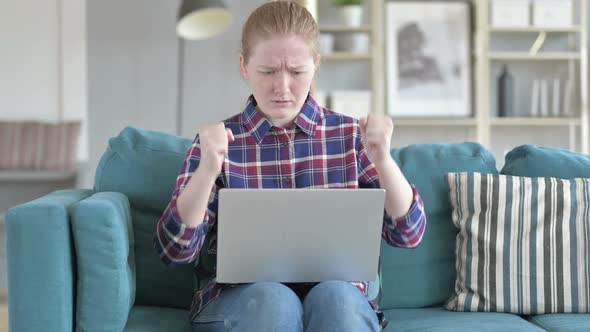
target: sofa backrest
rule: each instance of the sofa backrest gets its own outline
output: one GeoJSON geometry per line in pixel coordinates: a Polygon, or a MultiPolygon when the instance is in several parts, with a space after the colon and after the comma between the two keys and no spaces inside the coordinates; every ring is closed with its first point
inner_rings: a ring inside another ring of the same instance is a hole
{"type": "Polygon", "coordinates": [[[456,143],[452,144],[419,144],[393,150],[392,155],[408,180],[416,186],[424,202],[427,216],[427,225],[425,234],[420,245],[414,249],[394,248],[382,242],[381,251],[383,294],[380,307],[384,309],[425,307],[442,304],[452,293],[456,276],[455,267],[455,240],[458,232],[452,223],[449,196],[449,187],[446,180],[446,173],[460,171],[475,171],[485,173],[497,173],[496,163],[492,154],[481,145],[476,143],[456,143]]]}
{"type": "Polygon", "coordinates": [[[192,267],[188,265],[174,268],[167,267],[157,255],[152,243],[157,223],[171,197],[178,174],[185,156],[193,141],[169,134],[127,127],[117,137],[111,138],[97,168],[94,187],[95,192],[113,191],[123,193],[129,198],[131,209],[135,240],[136,284],[136,305],[153,305],[182,308],[189,308],[192,296],[193,286],[192,267]]]}
{"type": "MultiPolygon", "coordinates": [[[[417,186],[425,203],[428,223],[422,244],[417,249],[401,249],[382,244],[382,275],[383,289],[382,308],[420,307],[440,304],[448,298],[453,290],[455,277],[454,258],[454,248],[457,231],[452,224],[447,184],[445,178],[445,173],[459,171],[475,171],[487,173],[497,173],[495,161],[491,153],[477,143],[458,143],[454,144],[426,144],[414,145],[392,151],[392,155],[408,179],[417,186]]],[[[157,222],[171,197],[175,182],[185,156],[192,142],[188,139],[163,133],[127,127],[116,137],[111,139],[97,169],[94,190],[98,192],[107,191],[121,192],[129,198],[132,213],[135,241],[135,252],[137,279],[136,304],[189,308],[193,287],[192,266],[170,268],[165,266],[157,256],[152,245],[152,241],[157,222]]]]}

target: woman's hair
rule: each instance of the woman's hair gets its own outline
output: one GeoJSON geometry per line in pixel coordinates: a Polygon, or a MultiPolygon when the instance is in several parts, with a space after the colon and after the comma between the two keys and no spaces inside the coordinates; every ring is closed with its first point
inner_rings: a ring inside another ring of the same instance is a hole
{"type": "Polygon", "coordinates": [[[275,35],[283,36],[293,34],[302,38],[308,43],[314,56],[319,55],[318,47],[319,31],[317,24],[310,12],[303,6],[294,1],[283,1],[279,0],[265,3],[253,11],[248,18],[245,23],[242,30],[242,39],[241,52],[246,63],[248,61],[256,41],[261,38],[269,38],[275,35]]]}

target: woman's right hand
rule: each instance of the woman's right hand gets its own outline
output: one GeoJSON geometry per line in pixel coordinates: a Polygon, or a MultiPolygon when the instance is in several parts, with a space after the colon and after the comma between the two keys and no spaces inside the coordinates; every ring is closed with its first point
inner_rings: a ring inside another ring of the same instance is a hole
{"type": "Polygon", "coordinates": [[[225,158],[228,152],[228,143],[234,141],[234,137],[231,129],[225,127],[224,122],[219,122],[202,127],[199,132],[201,151],[201,158],[199,168],[204,167],[207,172],[212,174],[216,177],[219,175],[222,169],[225,158]]]}

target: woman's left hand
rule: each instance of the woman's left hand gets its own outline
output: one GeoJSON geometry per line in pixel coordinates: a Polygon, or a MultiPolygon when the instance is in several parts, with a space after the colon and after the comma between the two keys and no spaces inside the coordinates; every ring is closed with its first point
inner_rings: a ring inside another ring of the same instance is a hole
{"type": "Polygon", "coordinates": [[[378,168],[385,163],[391,160],[390,151],[391,143],[391,139],[393,132],[394,125],[392,119],[384,114],[376,113],[369,113],[366,117],[360,118],[359,124],[361,132],[361,138],[364,144],[368,157],[375,165],[378,168]]]}

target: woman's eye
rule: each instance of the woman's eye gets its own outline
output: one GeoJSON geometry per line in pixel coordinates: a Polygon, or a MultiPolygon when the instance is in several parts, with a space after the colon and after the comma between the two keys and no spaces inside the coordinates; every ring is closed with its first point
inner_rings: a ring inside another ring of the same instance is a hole
{"type": "Polygon", "coordinates": [[[275,72],[271,71],[264,71],[263,74],[266,75],[271,75],[275,72]]]}

